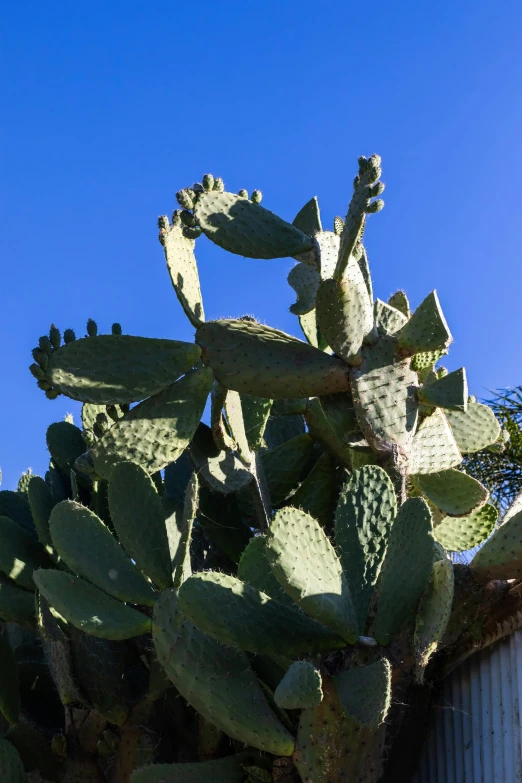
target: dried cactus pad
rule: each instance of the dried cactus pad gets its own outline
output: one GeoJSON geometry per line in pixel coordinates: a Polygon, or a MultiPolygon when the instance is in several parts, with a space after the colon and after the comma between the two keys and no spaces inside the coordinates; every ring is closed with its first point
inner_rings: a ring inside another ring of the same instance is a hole
{"type": "Polygon", "coordinates": [[[196,345],[180,341],[119,335],[101,335],[80,339],[63,346],[52,353],[47,374],[50,383],[63,394],[79,401],[101,404],[128,403],[139,401],[162,390],[195,365],[200,355],[200,350],[196,345]]]}
{"type": "Polygon", "coordinates": [[[349,390],[348,368],[342,361],[326,354],[314,347],[278,330],[260,324],[239,319],[207,322],[197,330],[196,340],[202,351],[203,362],[212,368],[217,379],[227,387],[241,393],[261,396],[273,399],[315,396],[349,390]]]}
{"type": "Polygon", "coordinates": [[[252,258],[266,259],[279,258],[298,255],[312,249],[312,239],[298,229],[263,207],[233,193],[212,191],[200,195],[194,211],[195,218],[206,236],[216,244],[233,253],[252,258]]]}

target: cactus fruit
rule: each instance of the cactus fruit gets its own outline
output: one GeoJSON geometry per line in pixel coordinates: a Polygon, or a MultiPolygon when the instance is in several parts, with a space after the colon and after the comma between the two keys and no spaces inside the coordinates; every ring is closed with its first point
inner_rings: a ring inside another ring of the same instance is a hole
{"type": "Polygon", "coordinates": [[[380,157],[361,158],[346,219],[335,218],[333,231],[323,231],[317,198],[308,201],[290,224],[260,206],[261,191],[227,193],[222,179],[208,175],[176,195],[181,208],[157,221],[172,285],[196,337],[194,343],[123,335],[118,323],[104,336],[89,319],[86,338],[52,327],[32,351],[30,372],[50,399],[62,394],[83,403],[80,427],[70,419],[50,425],[46,436],[51,459],[45,479],[25,473],[16,491],[0,491],[0,657],[9,676],[0,684],[0,708],[12,724],[2,743],[11,743],[28,771],[36,766],[43,780],[65,780],[129,783],[204,781],[335,783],[398,779],[395,759],[410,742],[408,704],[432,695],[442,670],[513,612],[515,590],[507,584],[522,573],[521,520],[515,509],[500,527],[486,488],[462,470],[462,455],[499,445],[500,427],[491,410],[469,397],[464,369],[449,373],[437,365],[453,340],[434,291],[412,313],[406,293],[399,290],[387,301],[375,300],[363,233],[368,215],[383,209],[380,157]],[[206,322],[193,243],[201,233],[230,252],[254,258],[296,258],[288,280],[298,296],[290,310],[297,316],[307,342],[263,324],[250,315],[206,322]],[[481,546],[470,565],[453,566],[450,554],[481,546]]]}

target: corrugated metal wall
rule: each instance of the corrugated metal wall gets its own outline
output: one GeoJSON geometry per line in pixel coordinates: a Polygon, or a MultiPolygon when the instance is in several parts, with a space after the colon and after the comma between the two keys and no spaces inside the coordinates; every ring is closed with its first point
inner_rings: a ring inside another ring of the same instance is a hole
{"type": "Polygon", "coordinates": [[[445,679],[442,698],[438,707],[434,725],[417,775],[412,783],[522,783],[522,732],[521,717],[522,695],[522,632],[520,630],[468,659],[445,679]]]}

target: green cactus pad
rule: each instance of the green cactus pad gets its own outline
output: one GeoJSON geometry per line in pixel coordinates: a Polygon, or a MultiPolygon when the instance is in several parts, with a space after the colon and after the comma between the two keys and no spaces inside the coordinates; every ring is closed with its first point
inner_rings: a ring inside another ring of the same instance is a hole
{"type": "Polygon", "coordinates": [[[307,406],[307,398],[299,398],[297,399],[282,399],[274,400],[271,409],[271,417],[293,416],[297,416],[305,413],[307,406]]]}
{"type": "Polygon", "coordinates": [[[333,279],[323,280],[318,290],[316,303],[317,323],[323,335],[336,354],[350,364],[354,363],[365,337],[369,334],[373,327],[373,312],[366,285],[359,267],[356,261],[352,259],[341,282],[333,279]]]}
{"type": "Polygon", "coordinates": [[[315,266],[305,263],[298,263],[290,272],[287,279],[289,284],[294,290],[297,296],[297,302],[290,306],[290,312],[296,315],[304,315],[314,309],[315,305],[315,300],[320,281],[320,276],[315,266]]]}
{"type": "Polygon", "coordinates": [[[419,401],[427,405],[434,406],[447,409],[451,411],[459,411],[466,412],[468,404],[468,387],[465,369],[463,368],[447,374],[441,378],[420,388],[417,393],[419,401]]]}
{"type": "Polygon", "coordinates": [[[392,336],[382,336],[376,344],[362,347],[362,364],[352,369],[353,384],[352,389],[355,407],[360,425],[367,440],[375,450],[389,453],[391,444],[406,445],[411,442],[417,425],[418,407],[416,396],[417,376],[411,369],[409,360],[399,360],[395,353],[396,343],[392,336]]]}
{"type": "Polygon", "coordinates": [[[384,558],[390,534],[397,512],[394,488],[386,472],[378,466],[368,465],[356,471],[343,487],[337,506],[335,520],[335,538],[341,562],[349,587],[357,617],[359,633],[363,634],[371,600],[384,558]]]}
{"type": "Polygon", "coordinates": [[[433,555],[433,543],[431,515],[427,502],[422,498],[410,498],[400,507],[390,536],[381,576],[377,611],[371,635],[375,637],[380,644],[385,645],[399,632],[405,623],[413,619],[419,602],[431,575],[433,555]]]}
{"type": "Polygon", "coordinates": [[[108,497],[111,519],[119,539],[127,554],[133,559],[140,570],[160,589],[165,589],[172,584],[170,557],[163,506],[153,481],[143,468],[130,462],[122,462],[114,467],[109,484],[108,497]]]}
{"type": "Polygon", "coordinates": [[[388,305],[400,311],[406,318],[410,318],[411,312],[408,298],[405,292],[401,290],[399,290],[388,299],[388,305]]]}
{"type": "Polygon", "coordinates": [[[288,502],[294,507],[302,510],[318,521],[324,528],[328,527],[332,520],[337,488],[336,462],[329,454],[324,453],[317,460],[315,464],[304,480],[290,497],[288,502]]]}
{"type": "Polygon", "coordinates": [[[22,760],[18,752],[15,748],[8,740],[0,738],[0,771],[1,779],[7,783],[27,783],[28,779],[24,768],[22,760]]]}
{"type": "Polygon", "coordinates": [[[464,517],[445,517],[434,529],[434,537],[446,550],[459,552],[469,550],[485,541],[494,530],[498,516],[498,511],[490,504],[486,504],[476,512],[464,517]]]}
{"type": "Polygon", "coordinates": [[[0,516],[6,516],[13,520],[31,537],[35,539],[38,538],[36,532],[27,495],[8,490],[2,490],[0,493],[0,516]]]}
{"type": "Polygon", "coordinates": [[[62,559],[72,571],[119,600],[140,605],[152,606],[156,598],[155,591],[135,566],[120,544],[98,516],[82,505],[73,501],[64,501],[53,508],[50,520],[50,531],[54,547],[62,559]]]}
{"type": "Polygon", "coordinates": [[[47,373],[49,382],[67,396],[83,402],[100,404],[131,403],[158,393],[195,365],[200,356],[200,349],[194,344],[178,341],[122,335],[101,335],[96,337],[83,338],[63,346],[52,353],[47,373]]]}
{"type": "Polygon", "coordinates": [[[0,670],[2,673],[0,680],[0,711],[9,724],[14,724],[19,720],[20,704],[18,673],[17,666],[14,654],[9,640],[6,623],[0,623],[0,670]]]}
{"type": "Polygon", "coordinates": [[[479,481],[458,470],[450,469],[438,473],[422,475],[412,475],[411,479],[414,485],[430,502],[447,515],[453,517],[463,517],[481,509],[489,498],[489,492],[479,481]]]}
{"type": "Polygon", "coordinates": [[[237,391],[228,390],[224,402],[224,408],[228,427],[235,444],[235,450],[242,461],[247,465],[251,464],[252,457],[246,434],[245,424],[243,416],[240,396],[237,391]]]}
{"type": "Polygon", "coordinates": [[[317,250],[318,264],[320,272],[320,279],[325,280],[331,278],[335,270],[339,251],[340,239],[336,234],[332,232],[325,231],[314,235],[314,243],[317,250]]]}
{"type": "Polygon", "coordinates": [[[438,408],[421,422],[413,439],[409,459],[409,471],[413,474],[428,474],[440,472],[457,466],[462,462],[462,456],[454,439],[451,429],[443,412],[438,408]]]}
{"type": "Polygon", "coordinates": [[[193,762],[170,764],[154,764],[142,767],[133,772],[130,779],[131,783],[242,783],[245,778],[245,772],[241,764],[244,756],[234,755],[220,759],[201,762],[193,762]]]}
{"type": "Polygon", "coordinates": [[[275,690],[274,696],[277,706],[286,709],[303,709],[318,706],[323,698],[321,674],[312,664],[306,661],[298,661],[292,664],[275,690]]]}
{"type": "Polygon", "coordinates": [[[345,467],[350,468],[351,464],[350,449],[347,443],[344,442],[342,438],[343,431],[336,427],[331,423],[324,410],[322,404],[322,398],[313,398],[308,401],[308,407],[305,416],[309,434],[322,445],[325,449],[333,454],[345,467]]]}
{"type": "Polygon", "coordinates": [[[399,348],[406,356],[423,352],[446,350],[453,339],[441,309],[436,291],[432,291],[417,308],[398,335],[399,348]]]}
{"type": "Polygon", "coordinates": [[[173,562],[173,587],[177,589],[191,576],[192,572],[190,548],[193,526],[198,509],[199,493],[199,482],[197,474],[193,473],[189,481],[186,491],[181,526],[181,532],[179,544],[173,562]]]}
{"type": "Polygon", "coordinates": [[[321,402],[322,408],[330,423],[339,434],[348,441],[352,441],[354,436],[360,434],[357,418],[354,407],[353,399],[350,393],[342,393],[321,396],[321,402]]]}
{"type": "Polygon", "coordinates": [[[488,406],[475,402],[469,402],[466,411],[448,411],[447,417],[453,433],[461,452],[465,454],[479,451],[492,444],[499,438],[501,431],[500,425],[493,412],[488,406]]]}
{"type": "Polygon", "coordinates": [[[374,323],[380,334],[394,334],[402,328],[408,319],[401,311],[377,298],[374,304],[374,323]]]}
{"type": "Polygon", "coordinates": [[[233,738],[257,748],[278,755],[291,756],[295,741],[271,710],[244,653],[221,644],[188,622],[184,622],[177,607],[177,600],[173,589],[161,594],[154,608],[153,637],[157,656],[165,671],[184,699],[206,719],[233,738]]]}
{"type": "Polygon", "coordinates": [[[8,517],[0,516],[0,570],[20,587],[34,591],[33,572],[40,567],[46,567],[50,566],[50,561],[41,545],[26,534],[20,526],[8,517]]]}
{"type": "Polygon", "coordinates": [[[373,290],[371,276],[367,254],[363,245],[359,242],[354,252],[354,255],[358,256],[358,260],[357,261],[366,285],[370,302],[373,302],[373,290]],[[360,253],[359,257],[357,248],[360,248],[360,253]]]}
{"type": "Polygon", "coordinates": [[[522,572],[522,510],[514,515],[506,522],[499,526],[474,557],[470,565],[471,569],[483,577],[490,579],[520,579],[522,572]]]}
{"type": "Polygon", "coordinates": [[[255,653],[293,657],[306,653],[337,649],[346,644],[339,636],[314,620],[307,617],[298,610],[285,605],[232,576],[210,571],[195,574],[182,585],[179,592],[180,608],[188,619],[214,638],[225,644],[255,653]]]}
{"type": "Polygon", "coordinates": [[[35,623],[35,600],[34,593],[17,586],[12,580],[0,573],[0,618],[7,622],[11,622],[16,623],[21,626],[33,626],[35,623]]]}
{"type": "Polygon", "coordinates": [[[303,511],[289,507],[278,511],[271,525],[267,540],[267,556],[274,574],[282,586],[292,598],[307,614],[336,631],[349,643],[355,643],[359,636],[356,617],[348,584],[343,574],[341,564],[333,547],[319,523],[303,511]]]}
{"type": "Polygon", "coordinates": [[[261,458],[272,505],[276,506],[284,502],[296,484],[310,460],[313,452],[314,441],[308,434],[304,433],[294,437],[275,448],[263,453],[261,458]]]}
{"type": "Polygon", "coordinates": [[[448,353],[447,349],[438,350],[418,353],[413,356],[411,362],[412,369],[421,374],[427,370],[432,369],[436,363],[441,358],[448,353]]]}
{"type": "Polygon", "coordinates": [[[123,461],[130,461],[140,465],[150,473],[160,470],[180,456],[192,438],[202,415],[213,380],[212,372],[208,369],[200,367],[187,373],[184,377],[158,394],[144,401],[133,408],[108,431],[96,445],[92,453],[96,473],[103,478],[109,479],[115,465],[123,461]]]}
{"type": "Polygon", "coordinates": [[[252,475],[235,455],[229,452],[220,451],[215,444],[210,429],[204,424],[200,422],[190,446],[190,456],[202,480],[213,490],[226,495],[244,489],[252,480],[252,475]]]}
{"type": "Polygon", "coordinates": [[[241,395],[241,402],[245,431],[249,446],[252,451],[258,451],[263,444],[263,438],[265,429],[272,405],[272,400],[260,397],[247,395],[241,395]]]}
{"type": "Polygon", "coordinates": [[[447,557],[433,563],[431,579],[421,600],[417,615],[414,639],[416,659],[416,677],[418,682],[422,682],[425,670],[430,658],[436,651],[439,643],[442,638],[450,617],[454,593],[454,574],[452,562],[447,557]]]}
{"type": "Polygon", "coordinates": [[[311,236],[317,232],[322,231],[320,212],[317,197],[313,197],[300,210],[292,222],[292,225],[297,228],[306,235],[311,236]]]}
{"type": "Polygon", "coordinates": [[[44,546],[50,546],[52,542],[49,531],[49,519],[51,511],[55,504],[49,487],[45,480],[38,476],[33,476],[30,480],[27,493],[31,511],[40,542],[44,546]]]}
{"type": "Polygon", "coordinates": [[[348,390],[349,383],[346,365],[340,360],[280,331],[257,323],[241,320],[220,320],[206,323],[196,331],[196,340],[202,351],[204,363],[212,368],[217,379],[227,387],[243,394],[254,394],[274,399],[308,397],[348,390]],[[280,372],[283,366],[286,372],[280,372]]]}
{"type": "Polygon", "coordinates": [[[39,590],[59,614],[78,629],[95,636],[103,638],[117,640],[130,638],[150,632],[151,626],[150,618],[110,596],[96,587],[81,579],[63,571],[39,569],[33,576],[39,590]]]}
{"type": "Polygon", "coordinates": [[[250,585],[268,596],[294,608],[294,602],[278,582],[271,570],[266,551],[266,536],[261,535],[251,539],[241,556],[238,564],[237,575],[240,580],[250,585]]]}
{"type": "Polygon", "coordinates": [[[167,266],[173,287],[187,317],[192,325],[197,328],[205,321],[198,271],[194,251],[195,241],[184,235],[182,226],[174,225],[169,229],[165,229],[160,238],[164,249],[167,266]]]}
{"type": "Polygon", "coordinates": [[[322,351],[328,351],[328,345],[318,328],[315,308],[313,310],[303,316],[299,316],[299,322],[304,335],[308,343],[312,346],[322,351]]]}
{"type": "Polygon", "coordinates": [[[297,228],[263,207],[230,192],[208,192],[200,195],[194,210],[194,215],[198,224],[209,239],[227,251],[246,257],[264,259],[280,258],[299,255],[312,249],[312,240],[297,228]]]}
{"type": "Polygon", "coordinates": [[[376,728],[384,721],[389,710],[391,702],[391,667],[387,659],[383,658],[369,665],[351,669],[333,677],[333,682],[339,698],[340,703],[349,715],[361,725],[376,728]]]}
{"type": "Polygon", "coordinates": [[[9,727],[5,738],[18,752],[27,771],[38,769],[44,781],[56,781],[63,780],[64,766],[64,760],[53,752],[48,735],[37,729],[28,723],[20,722],[9,727]]]}
{"type": "Polygon", "coordinates": [[[84,440],[81,430],[74,425],[66,421],[52,423],[47,430],[46,437],[47,447],[54,462],[67,476],[73,468],[77,458],[87,450],[87,446],[84,440]]]}

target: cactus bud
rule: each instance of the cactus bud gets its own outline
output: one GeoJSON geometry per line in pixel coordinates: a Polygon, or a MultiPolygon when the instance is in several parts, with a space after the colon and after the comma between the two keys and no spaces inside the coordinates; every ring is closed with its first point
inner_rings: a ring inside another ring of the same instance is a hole
{"type": "Polygon", "coordinates": [[[333,229],[335,234],[339,236],[341,235],[344,227],[344,222],[342,218],[339,216],[335,216],[337,217],[334,217],[333,229]]]}
{"type": "Polygon", "coordinates": [[[248,191],[244,189],[240,189],[238,192],[238,196],[241,198],[248,199],[248,191]]]}
{"type": "Polygon", "coordinates": [[[180,219],[182,224],[187,227],[193,227],[196,222],[194,217],[192,213],[187,210],[183,210],[180,214],[180,219]]]}
{"type": "Polygon", "coordinates": [[[214,185],[214,178],[212,174],[205,174],[203,177],[203,187],[206,191],[210,191],[213,189],[214,185]]]}
{"type": "Polygon", "coordinates": [[[190,239],[197,239],[201,235],[202,231],[199,226],[195,226],[191,227],[186,225],[183,229],[184,236],[190,239]]]}
{"type": "Polygon", "coordinates": [[[118,335],[118,336],[122,334],[122,329],[121,324],[120,324],[116,322],[112,324],[111,331],[113,335],[118,335]]]}
{"type": "Polygon", "coordinates": [[[175,226],[179,226],[181,223],[180,214],[181,216],[181,210],[177,209],[173,211],[172,216],[172,225],[175,226]]]}
{"type": "Polygon", "coordinates": [[[220,177],[218,177],[214,179],[213,187],[213,191],[224,192],[225,188],[224,180],[220,177]]]}
{"type": "Polygon", "coordinates": [[[258,189],[257,189],[252,192],[251,196],[251,200],[252,202],[257,204],[261,203],[262,199],[262,192],[258,189]]]}
{"type": "Polygon", "coordinates": [[[187,188],[181,190],[176,193],[176,198],[181,207],[190,210],[194,208],[195,200],[196,195],[193,189],[187,188]]]}
{"type": "Polygon", "coordinates": [[[369,174],[372,182],[379,179],[382,173],[381,166],[381,156],[374,154],[369,159],[369,174]]]}
{"type": "Polygon", "coordinates": [[[65,344],[68,344],[75,341],[76,337],[75,332],[71,329],[66,329],[63,336],[65,344]]]}
{"type": "Polygon", "coordinates": [[[37,363],[41,365],[41,361],[44,356],[47,356],[37,347],[32,349],[31,353],[33,358],[37,363]]]}
{"type": "Polygon", "coordinates": [[[46,379],[41,379],[37,381],[38,388],[39,388],[45,391],[51,390],[52,386],[46,379]]]}
{"type": "Polygon", "coordinates": [[[42,381],[46,381],[46,374],[38,364],[34,363],[30,365],[29,369],[31,373],[37,380],[42,381]]]}
{"type": "Polygon", "coordinates": [[[193,184],[192,189],[196,195],[200,194],[201,193],[205,190],[202,184],[202,183],[197,182],[193,184]]]}
{"type": "Polygon", "coordinates": [[[169,227],[169,223],[168,216],[166,215],[162,215],[158,217],[158,227],[160,231],[161,232],[168,231],[169,227]]]}
{"type": "Polygon", "coordinates": [[[45,393],[47,398],[51,400],[55,399],[59,396],[60,392],[53,388],[45,391],[45,393]]]}
{"type": "Polygon", "coordinates": [[[39,338],[39,347],[41,351],[49,352],[51,348],[51,346],[49,338],[47,335],[44,335],[39,338]]]}
{"type": "Polygon", "coordinates": [[[468,403],[471,404],[478,402],[476,396],[472,395],[469,395],[471,396],[468,396],[468,403]]]}
{"type": "Polygon", "coordinates": [[[89,318],[87,322],[87,332],[88,336],[92,337],[96,336],[98,332],[98,328],[96,323],[93,319],[89,318]]]}
{"type": "Polygon", "coordinates": [[[368,169],[370,164],[369,163],[368,159],[364,156],[358,156],[359,173],[365,173],[368,169]]]}
{"type": "Polygon", "coordinates": [[[61,342],[61,335],[59,331],[53,323],[50,328],[49,337],[51,345],[55,349],[59,349],[61,342]]]}
{"type": "Polygon", "coordinates": [[[380,195],[384,192],[385,188],[385,184],[382,182],[377,182],[369,188],[369,193],[371,197],[375,197],[380,195]]]}
{"type": "Polygon", "coordinates": [[[376,199],[375,201],[369,204],[366,210],[368,214],[375,213],[376,213],[382,210],[384,206],[384,201],[381,199],[376,199]]]}

